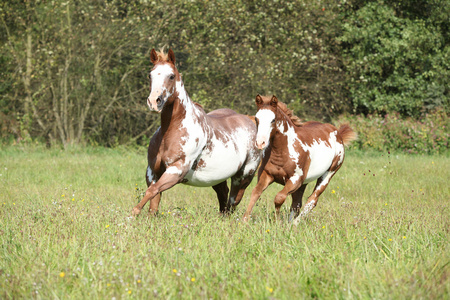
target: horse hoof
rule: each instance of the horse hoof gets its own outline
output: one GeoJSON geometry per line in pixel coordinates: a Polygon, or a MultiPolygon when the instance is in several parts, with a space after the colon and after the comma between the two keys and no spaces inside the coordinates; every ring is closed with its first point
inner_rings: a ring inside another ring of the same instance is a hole
{"type": "Polygon", "coordinates": [[[298,226],[300,222],[301,218],[300,215],[299,217],[295,218],[292,223],[294,226],[298,226]]]}
{"type": "Polygon", "coordinates": [[[139,215],[141,211],[139,208],[135,207],[134,207],[132,211],[132,215],[133,217],[139,215]]]}

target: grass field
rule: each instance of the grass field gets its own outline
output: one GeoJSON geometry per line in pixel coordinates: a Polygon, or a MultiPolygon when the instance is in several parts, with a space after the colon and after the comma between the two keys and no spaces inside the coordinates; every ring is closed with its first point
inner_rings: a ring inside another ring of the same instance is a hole
{"type": "Polygon", "coordinates": [[[248,203],[250,194],[255,182],[249,187],[236,213],[228,217],[220,216],[214,191],[210,188],[196,188],[179,185],[163,194],[159,215],[149,219],[145,213],[133,220],[126,219],[145,188],[146,150],[89,148],[64,151],[34,147],[2,147],[0,154],[0,298],[122,299],[126,298],[197,299],[288,299],[296,298],[344,299],[442,299],[450,297],[450,249],[449,245],[450,161],[448,156],[411,156],[400,154],[349,152],[343,166],[333,179],[312,214],[295,228],[286,222],[290,199],[283,206],[282,221],[275,221],[273,217],[273,198],[280,187],[274,183],[263,195],[254,210],[254,218],[246,225],[240,219],[248,203]]]}

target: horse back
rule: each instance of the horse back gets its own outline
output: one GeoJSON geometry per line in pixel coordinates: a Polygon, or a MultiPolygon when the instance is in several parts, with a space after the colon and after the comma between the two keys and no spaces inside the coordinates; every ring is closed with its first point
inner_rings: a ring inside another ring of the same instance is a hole
{"type": "Polygon", "coordinates": [[[248,116],[240,114],[231,109],[223,108],[212,111],[206,115],[208,121],[212,127],[224,130],[231,133],[238,128],[247,128],[250,132],[250,133],[254,134],[256,139],[256,126],[254,122],[248,116]]]}

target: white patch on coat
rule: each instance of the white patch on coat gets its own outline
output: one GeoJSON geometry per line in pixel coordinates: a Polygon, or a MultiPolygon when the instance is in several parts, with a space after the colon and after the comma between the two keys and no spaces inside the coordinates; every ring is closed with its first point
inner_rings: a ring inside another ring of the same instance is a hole
{"type": "Polygon", "coordinates": [[[331,132],[327,142],[320,140],[313,140],[313,143],[310,145],[302,144],[303,149],[309,152],[310,157],[311,161],[307,176],[304,183],[307,183],[313,181],[325,174],[330,167],[336,154],[337,148],[339,144],[336,140],[336,136],[337,132],[331,132]]]}
{"type": "Polygon", "coordinates": [[[174,166],[170,166],[170,167],[166,169],[164,173],[170,174],[174,174],[181,175],[182,171],[181,170],[174,166]]]}
{"type": "Polygon", "coordinates": [[[151,169],[149,165],[147,168],[147,178],[148,182],[152,182],[153,180],[153,174],[151,169]]]}
{"type": "Polygon", "coordinates": [[[294,172],[294,175],[289,178],[289,179],[294,185],[298,183],[298,181],[303,175],[303,170],[301,169],[297,166],[294,172]]]}
{"type": "MultiPolygon", "coordinates": [[[[197,186],[211,186],[219,183],[234,175],[242,166],[246,161],[249,148],[254,139],[254,134],[250,134],[246,128],[237,128],[233,134],[226,134],[225,142],[217,138],[214,133],[209,141],[212,145],[211,149],[205,149],[199,157],[206,166],[197,170],[190,170],[185,178],[189,180],[187,184],[197,186]]],[[[253,164],[256,167],[259,162],[259,160],[253,164]]]]}
{"type": "Polygon", "coordinates": [[[301,143],[295,130],[293,127],[288,125],[288,127],[286,131],[284,131],[284,125],[280,123],[279,130],[279,131],[287,137],[287,144],[289,155],[293,162],[297,165],[298,165],[299,158],[300,154],[295,149],[294,144],[299,142],[301,143]],[[281,128],[282,126],[282,130],[280,130],[281,128]]]}
{"type": "Polygon", "coordinates": [[[325,172],[322,177],[321,175],[322,181],[320,184],[316,189],[316,190],[319,189],[325,185],[327,185],[330,181],[332,177],[335,173],[334,171],[331,172],[329,171],[325,172]]]}
{"type": "MultiPolygon", "coordinates": [[[[229,178],[235,174],[246,161],[247,157],[256,137],[256,132],[245,127],[237,128],[232,133],[220,132],[226,137],[222,140],[218,138],[212,128],[206,127],[206,123],[201,123],[199,118],[203,113],[190,99],[185,90],[181,80],[176,82],[176,88],[178,93],[178,97],[185,109],[186,115],[181,124],[182,128],[185,128],[188,134],[182,138],[182,151],[186,156],[184,168],[190,169],[184,177],[187,180],[186,185],[199,186],[213,186],[229,178]],[[193,162],[202,160],[205,167],[192,170],[193,162]],[[211,149],[205,148],[209,142],[212,144],[211,149]]],[[[259,163],[259,159],[252,164],[252,168],[256,169],[259,163]]]]}
{"type": "Polygon", "coordinates": [[[260,109],[255,116],[258,120],[258,124],[256,141],[257,145],[261,145],[264,141],[265,142],[265,146],[266,148],[269,144],[269,140],[271,132],[273,128],[273,120],[275,120],[275,115],[271,110],[267,109],[260,109]]]}
{"type": "MultiPolygon", "coordinates": [[[[343,158],[344,149],[342,144],[338,143],[336,139],[337,131],[331,132],[327,143],[322,140],[318,140],[314,139],[312,144],[308,145],[302,142],[299,138],[293,127],[288,125],[288,129],[284,131],[284,125],[280,124],[280,125],[277,124],[279,131],[287,137],[287,144],[289,155],[293,162],[298,166],[299,159],[300,153],[295,148],[294,144],[300,145],[306,153],[304,154],[310,156],[311,163],[307,174],[304,183],[312,182],[320,177],[330,168],[335,155],[340,155],[340,163],[342,162],[343,158]]],[[[297,178],[296,174],[294,174],[292,181],[293,183],[297,178]]],[[[298,168],[297,166],[296,173],[298,168]]]]}

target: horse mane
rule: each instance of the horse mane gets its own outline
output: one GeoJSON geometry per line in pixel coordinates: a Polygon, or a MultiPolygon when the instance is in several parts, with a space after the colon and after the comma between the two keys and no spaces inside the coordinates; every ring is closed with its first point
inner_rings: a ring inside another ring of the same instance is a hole
{"type": "Polygon", "coordinates": [[[204,110],[202,105],[198,103],[193,101],[194,105],[203,110],[204,110]]]}
{"type": "Polygon", "coordinates": [[[282,103],[283,102],[278,101],[278,108],[280,108],[290,119],[294,125],[299,127],[303,125],[303,123],[300,118],[294,115],[292,110],[289,109],[286,104],[282,103]]]}
{"type": "Polygon", "coordinates": [[[156,51],[156,52],[158,59],[156,62],[156,63],[161,62],[167,62],[169,61],[168,54],[164,52],[164,50],[165,46],[164,46],[158,51],[156,51]]]}

